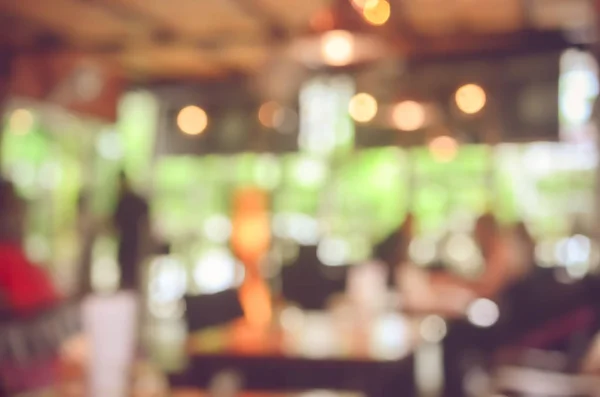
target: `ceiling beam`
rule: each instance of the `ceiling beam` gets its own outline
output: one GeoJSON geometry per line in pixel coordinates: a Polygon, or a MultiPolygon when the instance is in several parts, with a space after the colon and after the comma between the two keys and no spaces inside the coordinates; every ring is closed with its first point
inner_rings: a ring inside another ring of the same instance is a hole
{"type": "Polygon", "coordinates": [[[64,37],[73,42],[83,43],[90,42],[120,41],[128,37],[131,27],[122,18],[118,18],[102,9],[91,6],[78,0],[71,0],[51,1],[52,4],[40,3],[35,0],[22,0],[16,1],[0,0],[0,14],[11,16],[19,18],[37,26],[41,26],[45,30],[64,37]]]}
{"type": "Polygon", "coordinates": [[[552,31],[538,31],[528,30],[519,32],[496,34],[467,34],[447,35],[436,37],[421,38],[417,45],[409,41],[401,40],[396,41],[396,48],[400,54],[410,59],[426,59],[475,58],[481,56],[503,56],[521,54],[533,54],[561,50],[573,46],[567,40],[562,32],[552,31]]]}
{"type": "Polygon", "coordinates": [[[256,1],[258,0],[234,0],[235,3],[242,12],[256,19],[266,26],[266,29],[269,33],[269,39],[273,42],[280,42],[290,38],[290,33],[288,29],[282,21],[275,15],[267,10],[256,1]]]}
{"type": "MultiPolygon", "coordinates": [[[[390,46],[396,50],[397,55],[412,59],[444,57],[476,57],[482,55],[504,55],[530,53],[538,53],[567,48],[571,45],[561,32],[520,31],[522,32],[483,35],[477,34],[463,34],[435,37],[424,37],[416,42],[401,36],[396,36],[390,40],[390,46]]],[[[19,52],[25,53],[74,51],[100,55],[115,55],[126,51],[129,47],[124,43],[113,43],[102,45],[76,46],[63,39],[55,38],[53,46],[43,42],[31,46],[15,48],[19,52]]],[[[169,44],[205,51],[221,52],[224,48],[247,47],[256,47],[263,48],[266,44],[263,39],[254,37],[228,37],[222,36],[211,40],[179,40],[169,44]]],[[[280,45],[286,45],[293,39],[285,39],[280,45]]]]}
{"type": "Polygon", "coordinates": [[[148,35],[151,39],[156,38],[160,41],[164,41],[164,37],[175,38],[175,33],[171,28],[168,23],[149,12],[148,12],[141,8],[125,4],[121,2],[108,0],[80,0],[92,6],[104,9],[106,11],[112,14],[117,18],[126,20],[130,22],[137,23],[147,30],[148,35]]]}
{"type": "Polygon", "coordinates": [[[391,14],[390,21],[386,22],[386,26],[390,24],[395,36],[400,36],[414,42],[418,42],[422,36],[414,29],[414,26],[407,14],[402,8],[402,1],[398,0],[389,0],[391,8],[391,14]]]}
{"type": "Polygon", "coordinates": [[[94,55],[117,55],[131,49],[148,48],[166,46],[173,46],[189,48],[208,52],[212,51],[216,53],[220,52],[225,48],[239,48],[258,47],[263,48],[266,44],[263,39],[248,36],[244,37],[222,36],[212,39],[185,39],[177,38],[166,42],[162,40],[157,40],[144,44],[138,43],[137,47],[134,43],[115,42],[100,44],[77,45],[62,37],[53,36],[51,42],[40,40],[28,46],[15,46],[14,50],[20,53],[40,53],[74,51],[81,53],[88,53],[94,55]]]}
{"type": "Polygon", "coordinates": [[[80,2],[90,6],[104,9],[118,18],[130,21],[146,21],[151,22],[154,24],[160,24],[160,22],[153,16],[140,9],[134,9],[118,2],[102,0],[79,0],[80,2]]]}

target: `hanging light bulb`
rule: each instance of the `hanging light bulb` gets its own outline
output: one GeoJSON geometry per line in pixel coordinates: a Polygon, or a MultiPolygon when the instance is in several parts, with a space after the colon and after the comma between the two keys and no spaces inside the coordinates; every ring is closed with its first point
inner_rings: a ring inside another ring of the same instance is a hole
{"type": "Polygon", "coordinates": [[[475,84],[468,84],[461,87],[456,91],[455,100],[458,108],[463,112],[467,114],[473,114],[477,113],[483,109],[486,103],[486,94],[483,88],[475,84]]]}
{"type": "Polygon", "coordinates": [[[181,131],[186,134],[191,135],[196,135],[200,134],[205,131],[208,124],[208,117],[206,113],[202,108],[195,106],[187,106],[180,111],[177,117],[177,124],[181,131]]]}
{"type": "Polygon", "coordinates": [[[425,110],[422,104],[412,101],[405,101],[398,104],[393,108],[392,119],[395,126],[399,129],[405,131],[414,131],[423,127],[425,123],[425,110]]]}
{"type": "Polygon", "coordinates": [[[354,96],[350,101],[349,106],[349,114],[355,121],[364,123],[372,120],[375,116],[377,112],[378,108],[377,102],[375,98],[369,94],[365,93],[359,93],[354,96]]]}
{"type": "Polygon", "coordinates": [[[366,5],[362,11],[364,19],[369,23],[373,25],[378,26],[385,24],[389,19],[391,14],[391,10],[390,3],[385,0],[380,0],[375,2],[371,2],[366,5]]]}
{"type": "Polygon", "coordinates": [[[343,66],[349,64],[353,60],[354,54],[354,39],[352,33],[342,30],[335,30],[324,33],[321,39],[321,54],[326,64],[333,66],[343,66]]]}

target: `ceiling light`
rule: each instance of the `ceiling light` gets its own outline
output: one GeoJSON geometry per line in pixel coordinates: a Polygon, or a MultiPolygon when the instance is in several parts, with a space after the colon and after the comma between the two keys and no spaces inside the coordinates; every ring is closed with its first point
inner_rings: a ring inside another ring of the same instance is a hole
{"type": "Polygon", "coordinates": [[[324,33],[321,39],[321,53],[325,62],[326,63],[332,66],[343,66],[351,63],[354,55],[354,39],[352,33],[342,30],[335,30],[324,33]]]}
{"type": "Polygon", "coordinates": [[[200,134],[205,131],[208,124],[208,117],[206,113],[202,108],[195,106],[187,106],[180,111],[177,117],[177,124],[181,131],[186,134],[191,135],[196,135],[200,134]]]}
{"type": "Polygon", "coordinates": [[[365,93],[359,93],[354,96],[351,100],[349,104],[349,114],[355,121],[360,122],[368,122],[372,120],[375,116],[377,112],[378,108],[377,102],[375,98],[369,94],[365,93]]]}
{"type": "Polygon", "coordinates": [[[373,25],[379,26],[385,24],[389,20],[391,13],[391,8],[389,3],[385,0],[380,0],[380,1],[368,3],[363,10],[363,16],[365,20],[369,23],[373,25]]]}
{"type": "Polygon", "coordinates": [[[461,111],[467,114],[473,114],[477,113],[483,109],[486,103],[486,94],[483,88],[475,84],[468,84],[461,87],[456,91],[455,100],[458,107],[461,111]]]}
{"type": "Polygon", "coordinates": [[[392,117],[394,125],[400,130],[409,131],[417,130],[423,127],[425,122],[425,110],[422,104],[412,101],[405,101],[396,105],[393,109],[392,117]]]}

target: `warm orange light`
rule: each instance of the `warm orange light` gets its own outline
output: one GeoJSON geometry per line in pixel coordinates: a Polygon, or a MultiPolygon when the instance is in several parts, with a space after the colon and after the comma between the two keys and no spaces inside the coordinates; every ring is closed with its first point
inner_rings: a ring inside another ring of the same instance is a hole
{"type": "Polygon", "coordinates": [[[343,66],[351,63],[354,56],[354,39],[352,33],[341,30],[335,30],[324,33],[321,39],[321,52],[325,63],[334,66],[343,66]]]}
{"type": "Polygon", "coordinates": [[[272,315],[271,298],[268,287],[264,281],[257,278],[244,283],[240,290],[240,298],[246,319],[249,325],[253,327],[259,328],[268,326],[271,320],[272,315]]]}
{"type": "Polygon", "coordinates": [[[226,330],[226,336],[228,343],[228,349],[237,354],[251,354],[276,352],[280,352],[280,346],[282,345],[277,343],[277,336],[263,327],[255,327],[246,319],[233,322],[226,330]]]}
{"type": "Polygon", "coordinates": [[[412,101],[405,101],[398,104],[393,108],[392,119],[394,124],[398,129],[406,131],[414,131],[423,127],[425,122],[425,110],[422,104],[412,101]]]}
{"type": "Polygon", "coordinates": [[[258,112],[258,118],[262,125],[269,128],[273,128],[275,125],[275,119],[279,111],[280,113],[280,107],[277,103],[273,101],[269,101],[261,105],[258,112]]]}
{"type": "Polygon", "coordinates": [[[378,0],[380,1],[370,3],[365,6],[363,10],[363,16],[365,20],[369,23],[373,25],[379,26],[385,24],[389,20],[391,13],[391,8],[389,2],[385,0],[378,0]]]}
{"type": "Polygon", "coordinates": [[[356,8],[360,10],[362,10],[367,7],[372,7],[374,6],[382,0],[351,0],[352,5],[356,8]]]}
{"type": "Polygon", "coordinates": [[[455,100],[458,108],[463,112],[467,114],[473,114],[477,113],[483,109],[486,103],[486,94],[482,87],[475,84],[468,84],[461,87],[456,91],[455,100]]]}
{"type": "Polygon", "coordinates": [[[246,319],[250,325],[260,327],[268,325],[272,314],[270,294],[267,286],[262,278],[259,266],[260,261],[268,250],[270,245],[270,227],[268,213],[268,197],[266,192],[259,189],[247,188],[236,191],[234,202],[233,229],[231,239],[233,249],[237,255],[244,263],[246,270],[246,276],[240,291],[240,297],[246,319]]]}
{"type": "Polygon", "coordinates": [[[429,149],[432,156],[436,161],[441,162],[448,162],[453,160],[456,156],[458,149],[458,145],[457,141],[453,138],[448,136],[440,136],[433,139],[429,144],[429,149]]]}
{"type": "Polygon", "coordinates": [[[375,116],[377,112],[378,108],[377,102],[375,98],[369,94],[365,93],[359,93],[354,96],[350,101],[349,106],[349,114],[355,121],[360,122],[368,122],[372,120],[375,116]]]}
{"type": "Polygon", "coordinates": [[[249,214],[237,217],[234,223],[234,228],[232,238],[232,242],[242,258],[258,256],[264,252],[268,247],[270,243],[270,230],[268,220],[262,214],[252,215],[249,214]]]}
{"type": "Polygon", "coordinates": [[[27,134],[32,127],[34,123],[34,116],[29,110],[25,109],[17,109],[13,111],[10,117],[9,122],[10,131],[15,134],[27,134]]]}
{"type": "Polygon", "coordinates": [[[181,131],[186,134],[191,135],[196,135],[200,134],[205,131],[208,124],[208,117],[206,113],[202,108],[195,106],[187,106],[180,111],[177,117],[177,124],[181,131]]]}

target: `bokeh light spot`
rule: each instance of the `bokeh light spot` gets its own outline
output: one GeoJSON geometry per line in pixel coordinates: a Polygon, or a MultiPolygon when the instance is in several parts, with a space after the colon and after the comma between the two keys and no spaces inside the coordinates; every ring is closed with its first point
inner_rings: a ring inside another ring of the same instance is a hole
{"type": "Polygon", "coordinates": [[[381,0],[375,2],[371,1],[364,7],[363,12],[363,16],[366,21],[372,25],[379,26],[385,24],[389,19],[391,14],[391,10],[390,3],[385,0],[381,0]]]}
{"type": "Polygon", "coordinates": [[[432,156],[436,161],[441,162],[450,162],[455,158],[458,151],[458,145],[457,141],[453,138],[448,136],[440,136],[433,139],[429,144],[429,149],[432,156]]]}
{"type": "Polygon", "coordinates": [[[423,127],[425,122],[425,109],[422,105],[414,101],[405,101],[398,104],[393,108],[392,119],[394,124],[398,129],[406,131],[414,131],[423,127]]]}
{"type": "Polygon", "coordinates": [[[205,131],[208,124],[208,117],[206,113],[202,108],[195,106],[187,106],[180,111],[177,117],[177,124],[181,131],[186,134],[191,135],[196,135],[200,134],[205,131]]]}
{"type": "Polygon", "coordinates": [[[376,99],[372,95],[365,93],[359,93],[354,96],[351,100],[349,104],[349,114],[355,121],[364,123],[370,121],[374,118],[377,113],[378,107],[376,99]]]}
{"type": "Polygon", "coordinates": [[[463,112],[467,114],[474,114],[479,112],[485,107],[487,99],[486,94],[483,88],[475,84],[468,84],[461,87],[456,91],[455,100],[458,108],[463,112]]]}
{"type": "Polygon", "coordinates": [[[350,32],[341,30],[328,31],[322,36],[321,43],[321,53],[326,64],[333,66],[343,66],[348,64],[352,61],[354,54],[354,38],[350,32]]]}

